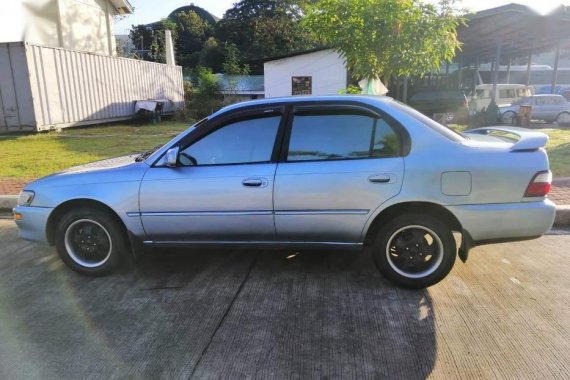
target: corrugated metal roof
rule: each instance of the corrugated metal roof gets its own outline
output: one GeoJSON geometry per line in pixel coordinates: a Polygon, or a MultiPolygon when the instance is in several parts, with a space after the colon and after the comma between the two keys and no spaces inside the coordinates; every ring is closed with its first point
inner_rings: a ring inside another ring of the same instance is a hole
{"type": "Polygon", "coordinates": [[[241,75],[235,76],[220,74],[216,74],[219,79],[223,89],[223,91],[228,92],[228,91],[235,92],[239,94],[247,94],[258,93],[256,94],[264,93],[264,75],[241,75]]]}
{"type": "Polygon", "coordinates": [[[482,61],[492,59],[496,54],[497,41],[501,41],[503,56],[517,57],[526,56],[531,49],[534,53],[553,50],[558,46],[562,49],[570,47],[570,7],[561,6],[545,15],[541,15],[531,8],[518,4],[510,4],[481,11],[467,16],[467,25],[458,28],[458,38],[463,44],[462,48],[457,57],[458,61],[471,62],[477,58],[482,61]]]}
{"type": "Polygon", "coordinates": [[[111,3],[115,8],[119,14],[132,14],[134,11],[134,9],[128,0],[110,0],[111,3]]]}

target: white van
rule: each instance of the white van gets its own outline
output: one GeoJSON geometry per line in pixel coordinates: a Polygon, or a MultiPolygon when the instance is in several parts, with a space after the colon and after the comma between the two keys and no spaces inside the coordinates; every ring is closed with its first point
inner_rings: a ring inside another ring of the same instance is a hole
{"type": "MultiPolygon", "coordinates": [[[[533,87],[520,84],[497,84],[497,89],[495,99],[495,103],[498,105],[509,105],[521,98],[534,95],[534,91],[533,87]]],[[[493,85],[491,84],[482,84],[476,86],[475,91],[471,98],[470,105],[470,109],[478,112],[489,106],[491,102],[491,96],[493,85]]]]}

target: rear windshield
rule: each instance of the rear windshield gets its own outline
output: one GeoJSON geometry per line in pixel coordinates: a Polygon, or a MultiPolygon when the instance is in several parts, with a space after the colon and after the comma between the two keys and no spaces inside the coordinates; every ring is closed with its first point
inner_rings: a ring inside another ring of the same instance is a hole
{"type": "Polygon", "coordinates": [[[461,143],[461,142],[465,141],[465,137],[454,131],[440,124],[416,110],[394,99],[391,104],[393,106],[397,109],[403,112],[417,120],[423,124],[439,133],[452,141],[461,143]]]}

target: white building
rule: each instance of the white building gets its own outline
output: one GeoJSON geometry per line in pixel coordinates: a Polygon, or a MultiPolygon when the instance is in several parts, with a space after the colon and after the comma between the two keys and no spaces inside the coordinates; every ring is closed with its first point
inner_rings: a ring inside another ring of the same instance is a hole
{"type": "Polygon", "coordinates": [[[116,54],[114,32],[114,16],[133,13],[133,9],[128,0],[9,0],[0,17],[0,42],[6,42],[25,41],[29,43],[45,46],[114,56],[116,54]]]}
{"type": "Polygon", "coordinates": [[[344,59],[336,52],[330,49],[316,49],[310,51],[274,58],[264,63],[264,85],[266,98],[296,95],[334,95],[347,87],[348,73],[344,59]]]}

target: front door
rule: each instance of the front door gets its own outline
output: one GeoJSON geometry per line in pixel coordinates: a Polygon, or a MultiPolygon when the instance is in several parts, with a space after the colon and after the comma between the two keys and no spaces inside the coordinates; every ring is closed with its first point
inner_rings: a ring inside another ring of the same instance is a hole
{"type": "Polygon", "coordinates": [[[196,141],[191,142],[186,146],[180,146],[179,167],[151,167],[142,181],[140,192],[140,209],[143,225],[147,234],[154,242],[212,242],[270,240],[276,236],[273,218],[273,190],[276,165],[272,159],[274,147],[282,115],[269,110],[268,112],[227,121],[196,141]]]}
{"type": "Polygon", "coordinates": [[[399,193],[402,185],[404,170],[401,137],[392,126],[393,121],[361,109],[336,107],[327,111],[322,108],[299,107],[294,111],[289,140],[276,172],[274,201],[277,235],[280,240],[303,242],[335,242],[358,243],[365,224],[374,210],[385,201],[399,193]]]}

